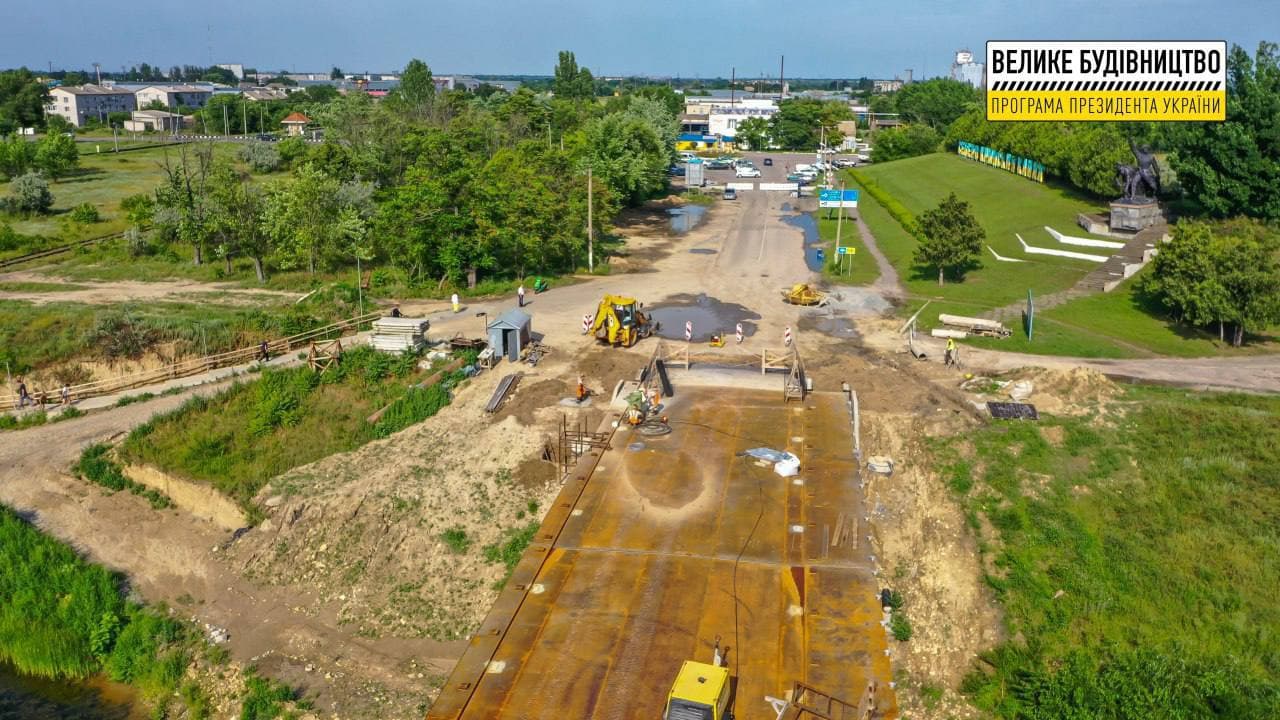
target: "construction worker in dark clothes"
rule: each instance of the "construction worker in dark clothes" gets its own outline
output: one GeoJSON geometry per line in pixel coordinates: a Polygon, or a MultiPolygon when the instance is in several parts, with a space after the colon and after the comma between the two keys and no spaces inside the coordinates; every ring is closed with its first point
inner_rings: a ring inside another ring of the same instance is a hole
{"type": "Polygon", "coordinates": [[[402,317],[402,314],[398,306],[394,306],[390,313],[390,317],[397,318],[402,317]]]}
{"type": "Polygon", "coordinates": [[[261,342],[259,349],[259,358],[262,362],[266,362],[270,359],[269,350],[269,342],[265,340],[261,342]]]}
{"type": "Polygon", "coordinates": [[[22,378],[18,378],[17,387],[17,392],[19,399],[18,409],[24,408],[27,404],[32,404],[32,400],[24,381],[22,378]]]}

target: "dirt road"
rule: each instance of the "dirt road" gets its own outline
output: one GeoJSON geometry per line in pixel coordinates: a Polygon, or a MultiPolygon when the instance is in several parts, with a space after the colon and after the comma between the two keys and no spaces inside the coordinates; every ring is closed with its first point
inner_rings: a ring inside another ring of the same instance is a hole
{"type": "Polygon", "coordinates": [[[74,281],[33,271],[0,272],[0,300],[20,300],[40,304],[68,302],[96,305],[130,302],[213,302],[224,305],[251,305],[274,304],[296,300],[302,294],[269,289],[247,288],[235,283],[212,283],[190,280],[149,281],[114,281],[110,282],[74,281]],[[12,284],[13,289],[4,289],[4,284],[12,284]]]}
{"type": "Polygon", "coordinates": [[[218,558],[231,534],[177,510],[153,511],[142,498],[123,492],[111,495],[66,474],[84,446],[118,437],[156,413],[175,408],[191,395],[215,393],[222,385],[206,385],[181,395],[167,396],[67,421],[0,435],[0,502],[28,516],[42,530],[73,544],[93,561],[125,573],[133,587],[150,602],[165,601],[183,615],[230,631],[232,656],[243,663],[255,662],[266,672],[304,690],[319,708],[330,709],[336,702],[346,713],[368,708],[376,717],[380,699],[395,699],[399,707],[412,708],[425,697],[417,673],[439,673],[451,666],[463,643],[439,643],[426,639],[368,641],[330,615],[300,612],[299,594],[307,588],[272,588],[247,581],[218,558]]]}

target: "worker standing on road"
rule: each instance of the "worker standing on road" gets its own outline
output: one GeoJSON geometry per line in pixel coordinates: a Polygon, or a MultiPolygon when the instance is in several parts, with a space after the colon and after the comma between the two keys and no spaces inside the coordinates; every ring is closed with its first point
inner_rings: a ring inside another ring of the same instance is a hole
{"type": "Polygon", "coordinates": [[[518,288],[517,292],[518,300],[518,307],[524,307],[525,303],[525,288],[522,282],[518,288]]]}
{"type": "Polygon", "coordinates": [[[956,355],[957,349],[954,338],[948,338],[946,346],[944,362],[945,366],[951,366],[956,364],[956,355]]]}
{"type": "Polygon", "coordinates": [[[452,294],[451,299],[452,308],[454,313],[460,312],[460,300],[458,295],[456,292],[452,294]]]}

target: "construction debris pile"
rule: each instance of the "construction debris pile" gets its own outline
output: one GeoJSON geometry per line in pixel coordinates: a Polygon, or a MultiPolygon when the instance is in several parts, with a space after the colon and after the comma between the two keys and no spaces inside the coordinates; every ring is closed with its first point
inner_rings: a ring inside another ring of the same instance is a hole
{"type": "Polygon", "coordinates": [[[1010,330],[998,321],[987,319],[944,314],[939,314],[939,321],[949,328],[936,328],[931,331],[932,337],[962,339],[971,335],[997,337],[1001,338],[1010,336],[1010,330]]]}
{"type": "Polygon", "coordinates": [[[430,323],[426,318],[384,317],[373,321],[373,334],[370,339],[370,345],[379,351],[391,353],[400,353],[406,351],[419,351],[427,345],[425,335],[430,323]]]}

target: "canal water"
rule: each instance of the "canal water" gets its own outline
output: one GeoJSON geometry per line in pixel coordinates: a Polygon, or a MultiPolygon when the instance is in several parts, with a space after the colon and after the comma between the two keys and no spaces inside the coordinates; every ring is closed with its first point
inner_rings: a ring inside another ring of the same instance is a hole
{"type": "Polygon", "coordinates": [[[0,720],[141,720],[149,716],[135,700],[133,691],[128,687],[100,679],[82,683],[50,680],[22,675],[9,665],[0,662],[0,720]]]}

